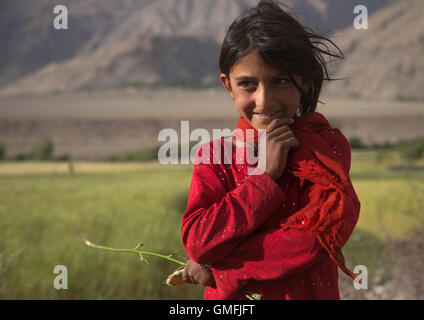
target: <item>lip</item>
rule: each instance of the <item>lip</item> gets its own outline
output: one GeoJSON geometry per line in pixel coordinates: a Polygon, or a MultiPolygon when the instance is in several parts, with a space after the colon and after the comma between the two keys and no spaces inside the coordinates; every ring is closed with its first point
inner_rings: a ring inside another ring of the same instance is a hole
{"type": "Polygon", "coordinates": [[[261,120],[266,120],[273,119],[273,114],[256,113],[255,113],[254,112],[253,116],[261,120]]]}
{"type": "Polygon", "coordinates": [[[284,110],[277,110],[279,111],[271,112],[265,112],[261,113],[253,112],[253,115],[258,118],[262,120],[267,120],[272,119],[277,115],[278,115],[282,112],[284,112],[284,110]]]}
{"type": "Polygon", "coordinates": [[[276,112],[253,112],[253,114],[260,115],[274,116],[274,115],[278,113],[276,112]]]}

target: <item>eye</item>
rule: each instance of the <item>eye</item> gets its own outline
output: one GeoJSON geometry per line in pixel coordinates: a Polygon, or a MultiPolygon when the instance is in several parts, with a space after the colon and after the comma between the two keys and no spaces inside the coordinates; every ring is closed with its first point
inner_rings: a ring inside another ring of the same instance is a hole
{"type": "Polygon", "coordinates": [[[284,85],[285,85],[291,82],[289,78],[279,78],[275,80],[277,84],[284,85]]]}
{"type": "Polygon", "coordinates": [[[251,88],[256,86],[256,83],[252,82],[253,81],[243,80],[245,81],[240,81],[238,84],[239,87],[246,88],[251,88]]]}

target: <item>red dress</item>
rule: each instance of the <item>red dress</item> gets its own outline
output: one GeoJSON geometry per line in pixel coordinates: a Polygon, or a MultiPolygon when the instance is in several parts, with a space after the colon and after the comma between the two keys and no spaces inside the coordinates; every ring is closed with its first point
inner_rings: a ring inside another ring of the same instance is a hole
{"type": "MultiPolygon", "coordinates": [[[[248,168],[254,168],[258,164],[237,164],[237,156],[246,155],[248,146],[228,149],[228,143],[222,138],[203,145],[196,154],[187,208],[182,221],[182,241],[186,251],[192,260],[198,263],[211,265],[216,286],[205,288],[204,299],[246,299],[245,294],[249,292],[261,294],[262,299],[339,299],[338,280],[338,266],[335,259],[325,241],[318,237],[316,232],[301,229],[305,222],[310,225],[312,220],[305,216],[305,220],[296,218],[299,228],[281,228],[292,215],[314,201],[311,191],[312,182],[294,175],[288,164],[282,176],[276,181],[265,173],[253,175],[248,173],[248,168]],[[210,159],[209,164],[195,162],[206,157],[210,159]],[[220,146],[227,152],[216,153],[220,146]]],[[[314,112],[305,117],[310,122],[305,122],[316,134],[314,143],[325,144],[327,154],[331,151],[331,157],[338,162],[350,183],[348,176],[351,156],[349,143],[340,131],[331,127],[321,114],[314,112]]],[[[359,216],[359,202],[351,187],[350,196],[342,209],[343,227],[336,233],[340,248],[346,242],[353,230],[359,216]]],[[[334,203],[324,208],[329,215],[342,205],[334,203]]],[[[244,130],[250,127],[244,119],[240,117],[238,127],[244,130]]],[[[322,191],[330,198],[340,197],[329,188],[322,191]]],[[[289,157],[295,158],[290,150],[289,157]]]]}

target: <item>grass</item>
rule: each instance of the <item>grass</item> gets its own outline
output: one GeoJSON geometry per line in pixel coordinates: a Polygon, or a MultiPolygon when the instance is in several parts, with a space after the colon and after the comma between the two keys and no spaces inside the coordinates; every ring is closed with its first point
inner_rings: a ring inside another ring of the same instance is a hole
{"type": "MultiPolygon", "coordinates": [[[[74,234],[79,230],[91,241],[97,244],[121,248],[132,248],[142,241],[144,250],[168,255],[176,250],[175,257],[180,260],[187,258],[180,241],[180,223],[187,204],[187,193],[191,178],[191,165],[162,166],[156,163],[74,163],[74,174],[69,174],[67,163],[0,163],[0,298],[15,299],[201,299],[203,294],[202,287],[192,286],[170,288],[162,283],[178,265],[155,257],[146,257],[150,265],[142,263],[135,255],[100,251],[85,246],[74,234]],[[53,289],[54,267],[60,264],[68,268],[68,290],[53,289]]],[[[395,153],[376,161],[376,154],[370,150],[352,153],[352,180],[361,203],[361,214],[358,225],[344,251],[349,266],[362,264],[373,270],[385,264],[379,253],[384,252],[386,237],[405,237],[409,229],[421,221],[422,209],[420,199],[424,199],[424,171],[393,170],[389,168],[401,164],[395,153]]],[[[418,161],[415,166],[419,168],[424,164],[418,161]]]]}
{"type": "Polygon", "coordinates": [[[23,252],[3,274],[1,280],[6,286],[5,297],[13,299],[63,298],[68,299],[141,299],[194,298],[202,297],[199,288],[169,288],[161,284],[168,274],[179,266],[170,262],[146,257],[152,265],[141,264],[138,258],[132,255],[102,252],[86,247],[75,237],[75,231],[81,231],[93,242],[115,247],[133,247],[143,241],[145,250],[168,254],[177,249],[176,257],[185,258],[179,235],[179,227],[181,216],[185,209],[182,200],[191,177],[189,170],[166,168],[159,172],[151,170],[93,173],[60,174],[30,174],[0,177],[1,193],[0,221],[1,235],[0,250],[6,258],[24,247],[23,252]],[[67,266],[69,275],[68,290],[53,290],[53,267],[60,264],[67,266]]]}
{"type": "Polygon", "coordinates": [[[345,254],[347,263],[352,269],[356,265],[367,265],[370,281],[385,272],[390,272],[391,266],[389,262],[393,255],[387,244],[399,241],[408,241],[411,230],[423,224],[424,212],[423,202],[424,198],[424,159],[413,162],[404,162],[397,151],[381,150],[353,150],[352,155],[350,176],[356,192],[361,203],[360,217],[357,226],[343,250],[345,254]]]}
{"type": "Polygon", "coordinates": [[[406,230],[421,222],[424,215],[423,211],[424,191],[424,159],[411,163],[403,161],[396,152],[388,152],[386,157],[376,162],[377,156],[375,152],[371,151],[352,152],[351,178],[358,196],[361,202],[361,213],[358,227],[363,230],[368,231],[381,239],[389,235],[395,238],[404,236],[406,230]]]}

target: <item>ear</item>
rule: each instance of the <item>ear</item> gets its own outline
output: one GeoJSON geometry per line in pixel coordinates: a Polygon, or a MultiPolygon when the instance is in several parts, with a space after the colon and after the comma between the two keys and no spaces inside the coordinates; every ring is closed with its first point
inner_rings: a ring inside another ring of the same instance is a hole
{"type": "Polygon", "coordinates": [[[228,92],[232,95],[233,95],[233,91],[231,86],[230,79],[223,73],[221,73],[220,76],[220,80],[223,85],[228,92]]]}

